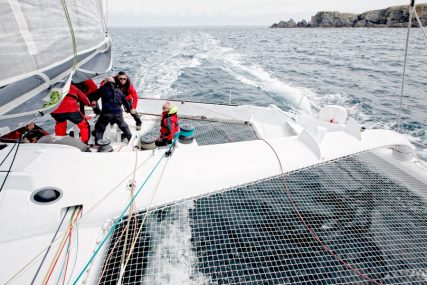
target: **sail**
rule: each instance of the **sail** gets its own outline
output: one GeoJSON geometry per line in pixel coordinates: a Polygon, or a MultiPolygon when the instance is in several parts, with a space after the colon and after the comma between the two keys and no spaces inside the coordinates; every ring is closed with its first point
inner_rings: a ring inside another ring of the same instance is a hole
{"type": "Polygon", "coordinates": [[[101,0],[0,0],[0,56],[0,135],[22,126],[26,123],[55,109],[57,105],[68,91],[71,80],[79,82],[93,77],[111,69],[111,41],[109,37],[104,15],[104,6],[101,0]]]}

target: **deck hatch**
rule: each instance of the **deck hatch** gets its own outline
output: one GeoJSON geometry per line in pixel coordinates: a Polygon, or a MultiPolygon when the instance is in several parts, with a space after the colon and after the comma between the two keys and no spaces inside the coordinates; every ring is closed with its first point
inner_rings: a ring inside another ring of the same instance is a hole
{"type": "MultiPolygon", "coordinates": [[[[130,225],[128,239],[132,238],[145,216],[145,222],[124,274],[123,284],[372,284],[345,266],[325,250],[312,236],[298,218],[288,199],[282,177],[275,177],[269,179],[185,201],[139,214],[130,225]]],[[[328,247],[355,269],[381,284],[427,284],[427,201],[416,193],[425,193],[427,188],[425,184],[396,168],[370,151],[285,174],[286,184],[299,210],[306,222],[328,247]]],[[[119,274],[124,241],[123,230],[126,224],[125,218],[113,234],[106,256],[110,256],[104,266],[100,284],[116,284],[119,274]]]]}

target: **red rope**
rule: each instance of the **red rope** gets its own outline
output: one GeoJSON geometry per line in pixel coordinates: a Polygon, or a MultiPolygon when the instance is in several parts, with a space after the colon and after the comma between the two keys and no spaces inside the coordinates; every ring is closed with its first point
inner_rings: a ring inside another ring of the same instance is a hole
{"type": "Polygon", "coordinates": [[[382,283],[376,281],[352,266],[344,260],[334,252],[326,245],[323,242],[320,238],[314,231],[305,221],[292,197],[287,185],[282,165],[279,156],[275,150],[267,141],[263,139],[266,144],[272,149],[279,163],[285,188],[287,193],[288,198],[291,204],[293,209],[296,213],[299,219],[310,233],[315,240],[320,244],[325,251],[326,251],[347,268],[360,277],[376,285],[382,285],[382,283]]]}

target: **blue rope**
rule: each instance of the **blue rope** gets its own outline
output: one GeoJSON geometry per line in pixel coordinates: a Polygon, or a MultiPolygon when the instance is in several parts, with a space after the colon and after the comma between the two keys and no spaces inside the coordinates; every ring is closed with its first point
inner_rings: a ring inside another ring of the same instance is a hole
{"type": "Polygon", "coordinates": [[[76,279],[73,283],[73,285],[76,285],[79,280],[82,276],[85,271],[91,263],[102,247],[108,238],[112,233],[118,224],[121,219],[125,214],[135,199],[139,194],[151,176],[157,168],[160,163],[165,156],[165,154],[164,153],[155,166],[142,184],[136,193],[122,213],[116,221],[108,233],[104,238],[95,251],[89,260],[79,274],[76,279]]]}

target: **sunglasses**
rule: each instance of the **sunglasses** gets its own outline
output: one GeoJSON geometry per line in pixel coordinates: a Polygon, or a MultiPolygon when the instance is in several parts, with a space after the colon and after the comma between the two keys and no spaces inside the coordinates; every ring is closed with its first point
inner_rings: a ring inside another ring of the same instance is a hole
{"type": "Polygon", "coordinates": [[[117,78],[121,81],[124,81],[122,80],[126,81],[128,79],[126,78],[117,78]]]}

